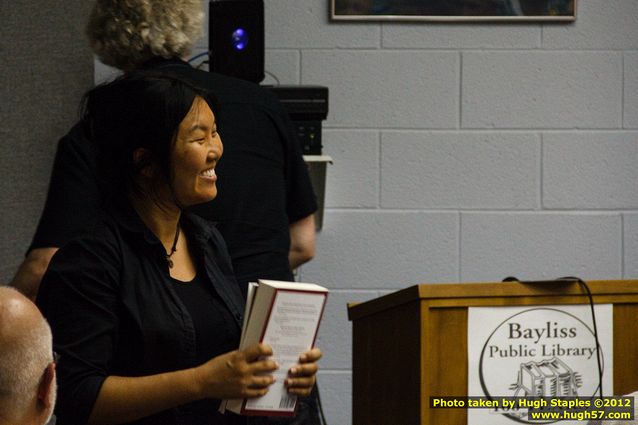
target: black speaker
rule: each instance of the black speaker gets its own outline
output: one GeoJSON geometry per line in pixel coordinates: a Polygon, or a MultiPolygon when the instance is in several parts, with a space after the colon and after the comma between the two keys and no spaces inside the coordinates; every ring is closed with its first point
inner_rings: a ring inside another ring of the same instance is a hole
{"type": "Polygon", "coordinates": [[[209,30],[210,70],[222,74],[258,83],[264,79],[264,5],[263,0],[212,0],[209,4],[209,30]]]}

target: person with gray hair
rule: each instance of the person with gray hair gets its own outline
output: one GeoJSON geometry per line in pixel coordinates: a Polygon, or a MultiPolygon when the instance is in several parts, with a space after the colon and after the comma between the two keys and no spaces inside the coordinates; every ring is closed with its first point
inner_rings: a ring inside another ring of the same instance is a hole
{"type": "Polygon", "coordinates": [[[173,58],[171,57],[184,58],[190,55],[194,43],[202,34],[204,14],[201,0],[174,0],[170,2],[151,0],[136,0],[124,2],[109,0],[98,0],[91,13],[87,27],[87,33],[93,50],[103,63],[125,71],[130,71],[139,67],[149,60],[156,57],[173,58]]]}
{"type": "Polygon", "coordinates": [[[22,425],[26,424],[41,425],[47,423],[53,412],[56,394],[55,364],[53,358],[51,329],[34,304],[14,288],[0,287],[0,425],[22,425]]]}

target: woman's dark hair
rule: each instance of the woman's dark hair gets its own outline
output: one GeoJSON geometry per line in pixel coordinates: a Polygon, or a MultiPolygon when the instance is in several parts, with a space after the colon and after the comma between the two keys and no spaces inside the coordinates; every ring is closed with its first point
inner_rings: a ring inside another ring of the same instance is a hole
{"type": "Polygon", "coordinates": [[[86,94],[83,101],[83,118],[91,142],[95,144],[97,152],[97,165],[100,187],[105,199],[125,195],[131,191],[139,195],[145,194],[156,200],[158,188],[164,185],[172,186],[171,155],[177,134],[179,125],[190,110],[196,97],[202,97],[214,111],[213,98],[204,91],[180,79],[155,72],[144,72],[140,71],[128,74],[108,83],[97,86],[86,94]],[[144,193],[136,182],[136,178],[145,167],[151,167],[153,171],[152,193],[144,193]],[[134,152],[141,147],[147,153],[134,161],[134,152]]]}

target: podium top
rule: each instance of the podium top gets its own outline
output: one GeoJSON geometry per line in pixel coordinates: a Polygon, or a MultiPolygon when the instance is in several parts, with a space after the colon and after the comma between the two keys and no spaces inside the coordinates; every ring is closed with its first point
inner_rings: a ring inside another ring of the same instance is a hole
{"type": "MultiPolygon", "coordinates": [[[[580,296],[586,299],[587,295],[579,283],[575,281],[552,281],[528,283],[514,282],[456,283],[432,284],[418,284],[366,302],[347,305],[349,320],[354,320],[405,304],[419,300],[432,300],[457,299],[456,305],[463,305],[462,299],[484,299],[534,297],[580,296]]],[[[604,281],[586,281],[592,296],[638,295],[638,280],[608,280],[604,281]]],[[[502,305],[511,305],[507,304],[498,303],[502,305]]]]}

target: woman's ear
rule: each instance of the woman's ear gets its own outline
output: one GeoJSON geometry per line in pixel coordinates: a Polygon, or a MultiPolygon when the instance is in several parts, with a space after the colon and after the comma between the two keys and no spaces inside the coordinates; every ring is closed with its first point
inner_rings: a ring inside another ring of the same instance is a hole
{"type": "Polygon", "coordinates": [[[150,160],[150,154],[148,150],[144,148],[137,148],[133,153],[133,161],[135,165],[135,168],[139,171],[141,175],[148,178],[152,177],[153,173],[152,168],[152,164],[150,160]]]}

